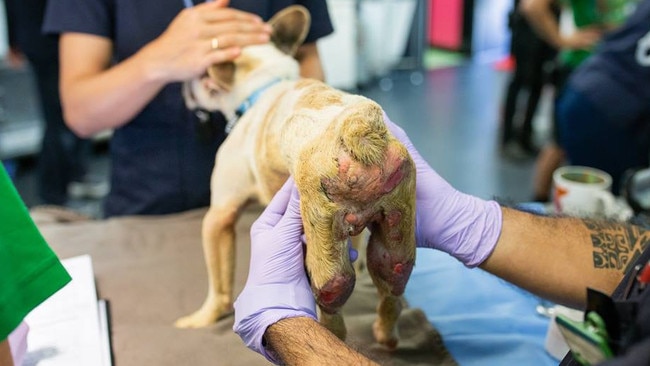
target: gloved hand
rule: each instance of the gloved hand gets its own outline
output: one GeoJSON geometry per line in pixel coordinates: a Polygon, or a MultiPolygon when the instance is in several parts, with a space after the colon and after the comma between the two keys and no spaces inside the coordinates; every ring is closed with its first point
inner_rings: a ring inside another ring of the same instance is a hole
{"type": "Polygon", "coordinates": [[[432,169],[415,148],[403,129],[396,125],[385,115],[385,121],[392,134],[405,145],[416,165],[416,246],[438,249],[448,253],[456,258],[469,267],[477,267],[492,253],[501,232],[502,212],[497,202],[484,200],[458,191],[442,178],[432,169]]]}
{"type": "Polygon", "coordinates": [[[273,355],[266,350],[263,344],[263,337],[267,327],[282,319],[292,317],[308,317],[316,320],[315,301],[304,268],[303,246],[301,236],[303,229],[298,195],[293,178],[289,178],[251,228],[251,253],[249,275],[244,289],[235,302],[235,321],[233,329],[249,348],[263,355],[272,362],[277,363],[273,355]]]}

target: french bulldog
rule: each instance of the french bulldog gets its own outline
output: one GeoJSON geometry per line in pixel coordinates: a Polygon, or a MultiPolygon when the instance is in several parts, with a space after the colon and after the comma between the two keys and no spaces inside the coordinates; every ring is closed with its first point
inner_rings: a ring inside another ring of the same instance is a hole
{"type": "Polygon", "coordinates": [[[291,6],[279,12],[269,21],[273,29],[270,43],[245,47],[233,62],[213,65],[204,77],[184,83],[184,98],[188,108],[220,112],[236,123],[217,153],[211,180],[211,202],[202,224],[202,243],[209,276],[208,296],[200,309],[176,322],[177,327],[200,327],[208,325],[233,312],[233,295],[235,224],[242,209],[252,200],[266,205],[291,174],[294,178],[300,197],[306,242],[305,265],[318,308],[320,322],[340,338],[345,340],[346,330],[340,311],[355,286],[355,272],[349,256],[348,238],[359,235],[367,226],[370,233],[366,248],[367,269],[378,291],[379,301],[373,333],[377,341],[392,350],[398,344],[396,321],[402,309],[401,298],[415,262],[415,166],[407,150],[387,129],[382,108],[372,100],[333,88],[320,81],[299,77],[299,63],[292,57],[305,38],[310,24],[310,15],[303,6],[291,6]]]}

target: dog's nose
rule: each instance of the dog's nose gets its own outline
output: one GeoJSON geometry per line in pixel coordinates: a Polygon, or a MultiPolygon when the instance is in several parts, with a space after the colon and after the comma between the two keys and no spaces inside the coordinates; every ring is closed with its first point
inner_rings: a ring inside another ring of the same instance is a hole
{"type": "Polygon", "coordinates": [[[354,275],[348,274],[337,274],[324,285],[321,289],[317,290],[317,301],[323,311],[330,313],[333,313],[340,309],[350,296],[354,288],[355,283],[355,279],[354,275]]]}

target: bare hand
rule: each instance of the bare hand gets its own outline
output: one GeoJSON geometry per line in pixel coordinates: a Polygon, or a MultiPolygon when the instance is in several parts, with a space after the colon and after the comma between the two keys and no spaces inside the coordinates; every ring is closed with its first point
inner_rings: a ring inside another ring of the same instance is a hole
{"type": "Polygon", "coordinates": [[[157,74],[168,82],[177,81],[182,81],[202,75],[210,65],[232,60],[238,56],[243,46],[265,43],[269,41],[271,29],[263,20],[256,15],[227,7],[229,0],[218,0],[199,4],[195,7],[183,9],[171,23],[163,34],[146,46],[142,51],[143,55],[149,58],[157,74]]]}
{"type": "Polygon", "coordinates": [[[583,50],[589,50],[593,48],[600,40],[602,36],[602,31],[598,28],[583,28],[577,30],[573,33],[563,38],[563,42],[562,48],[570,49],[583,50]]]}
{"type": "Polygon", "coordinates": [[[18,50],[14,48],[10,48],[8,51],[6,58],[7,63],[11,68],[18,69],[25,67],[26,61],[25,56],[18,50]]]}

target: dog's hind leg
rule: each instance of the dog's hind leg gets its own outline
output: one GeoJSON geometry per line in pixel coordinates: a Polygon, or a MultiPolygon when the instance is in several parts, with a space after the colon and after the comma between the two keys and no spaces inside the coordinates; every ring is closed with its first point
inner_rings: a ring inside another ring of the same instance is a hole
{"type": "Polygon", "coordinates": [[[175,326],[183,328],[194,328],[207,326],[224,317],[233,314],[233,293],[235,266],[235,225],[242,210],[254,194],[254,188],[250,173],[238,159],[219,158],[227,155],[222,148],[218,157],[211,183],[211,205],[203,220],[202,229],[202,244],[208,275],[208,294],[201,308],[193,313],[176,321],[175,326]]]}
{"type": "Polygon", "coordinates": [[[202,242],[205,262],[208,274],[208,291],[206,299],[200,309],[193,313],[176,321],[175,326],[182,328],[194,328],[208,326],[216,321],[233,313],[233,292],[235,257],[236,250],[235,245],[235,224],[240,212],[241,205],[237,203],[231,203],[225,206],[211,206],[203,220],[202,231],[202,242]]]}
{"type": "Polygon", "coordinates": [[[206,299],[200,309],[193,313],[177,320],[175,326],[182,328],[194,328],[207,326],[224,317],[232,314],[233,310],[232,288],[234,275],[235,249],[235,242],[234,225],[238,213],[235,209],[227,210],[221,207],[211,207],[203,219],[202,232],[202,241],[204,256],[208,274],[208,291],[206,299]]]}

